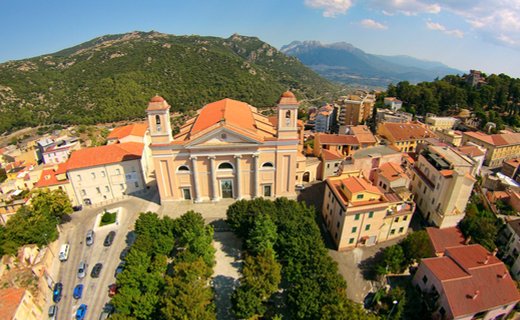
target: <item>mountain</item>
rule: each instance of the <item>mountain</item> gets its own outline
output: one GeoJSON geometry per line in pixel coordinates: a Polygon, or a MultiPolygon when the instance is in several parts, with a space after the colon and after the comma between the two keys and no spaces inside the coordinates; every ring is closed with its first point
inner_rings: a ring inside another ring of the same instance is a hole
{"type": "Polygon", "coordinates": [[[369,54],[351,44],[344,42],[329,44],[324,44],[318,41],[295,41],[290,44],[282,47],[280,51],[289,55],[297,57],[300,61],[324,77],[331,81],[343,83],[353,87],[362,88],[385,88],[391,83],[396,83],[404,80],[414,83],[425,81],[433,81],[437,76],[441,78],[449,74],[463,74],[463,71],[451,68],[439,62],[422,60],[407,56],[386,56],[369,54]]]}
{"type": "Polygon", "coordinates": [[[215,37],[169,35],[156,32],[136,32],[102,36],[76,46],[43,56],[0,64],[0,133],[21,127],[55,123],[66,124],[91,124],[133,119],[144,117],[148,101],[157,94],[162,96],[172,105],[172,112],[197,109],[210,102],[225,98],[237,99],[258,107],[275,105],[281,93],[289,89],[302,101],[326,101],[346,87],[326,80],[300,62],[297,58],[281,53],[275,48],[255,37],[240,36],[236,34],[226,39],[215,37]]]}

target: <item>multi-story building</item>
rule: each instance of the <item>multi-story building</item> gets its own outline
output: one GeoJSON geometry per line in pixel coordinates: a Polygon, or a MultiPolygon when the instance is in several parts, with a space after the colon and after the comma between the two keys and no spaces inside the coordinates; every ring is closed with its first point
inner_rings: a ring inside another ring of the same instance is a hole
{"type": "Polygon", "coordinates": [[[460,146],[462,142],[462,132],[450,129],[442,128],[444,129],[438,130],[435,132],[438,137],[438,141],[444,142],[456,147],[460,146]]]}
{"type": "Polygon", "coordinates": [[[358,139],[352,135],[340,135],[319,133],[314,136],[313,152],[316,157],[321,157],[322,151],[327,150],[338,153],[340,156],[345,157],[350,155],[361,147],[358,139]]]}
{"type": "Polygon", "coordinates": [[[339,172],[360,171],[362,172],[364,177],[366,177],[371,181],[375,181],[378,174],[378,169],[386,164],[391,162],[395,164],[402,163],[403,154],[394,147],[384,146],[376,146],[376,147],[359,150],[353,153],[351,157],[342,162],[339,172]]]}
{"type": "Polygon", "coordinates": [[[505,133],[488,135],[488,134],[481,132],[464,132],[463,135],[462,144],[465,145],[471,142],[481,146],[487,149],[484,165],[492,167],[497,167],[502,165],[506,161],[512,159],[517,158],[520,153],[520,133],[505,133]]]}
{"type": "Polygon", "coordinates": [[[434,310],[433,318],[452,320],[452,319],[463,320],[480,319],[484,320],[503,319],[511,312],[520,299],[520,295],[505,265],[494,255],[479,245],[475,244],[446,248],[443,256],[439,257],[423,259],[413,278],[412,283],[422,294],[423,299],[428,306],[434,310]]]}
{"type": "Polygon", "coordinates": [[[471,159],[476,163],[477,163],[477,167],[475,173],[475,175],[479,175],[482,167],[485,160],[486,149],[476,145],[466,145],[453,149],[465,155],[471,159]]]}
{"type": "Polygon", "coordinates": [[[396,123],[381,123],[378,127],[377,133],[389,141],[390,144],[398,148],[402,152],[415,152],[418,144],[423,142],[425,139],[438,137],[425,125],[418,122],[413,122],[411,123],[402,124],[396,123]]]}
{"type": "Polygon", "coordinates": [[[36,183],[35,187],[41,189],[49,189],[49,191],[57,190],[61,190],[67,194],[73,206],[81,204],[78,200],[75,193],[71,183],[67,176],[67,163],[60,163],[56,168],[52,168],[44,169],[41,174],[39,181],[36,183]]]}
{"type": "Polygon", "coordinates": [[[369,245],[402,236],[407,233],[410,221],[415,208],[415,204],[392,190],[387,192],[373,185],[358,172],[344,173],[340,176],[327,178],[326,182],[322,213],[328,230],[331,234],[339,251],[360,246],[369,245]]]}
{"type": "Polygon", "coordinates": [[[446,228],[456,226],[459,221],[463,219],[467,202],[471,194],[475,180],[474,175],[478,165],[468,157],[447,147],[427,146],[427,149],[421,152],[414,164],[413,177],[411,185],[411,191],[416,195],[414,199],[424,218],[431,224],[441,228],[446,228]]]}
{"type": "Polygon", "coordinates": [[[315,132],[328,133],[334,128],[336,122],[337,112],[337,108],[329,104],[324,104],[317,112],[314,119],[315,123],[315,132]]]}
{"type": "Polygon", "coordinates": [[[142,193],[146,187],[141,160],[143,154],[144,144],[136,142],[125,142],[127,143],[114,144],[74,151],[66,163],[67,173],[77,200],[87,205],[95,204],[107,200],[118,198],[124,195],[142,193]]]}
{"type": "Polygon", "coordinates": [[[169,106],[163,98],[159,97],[152,98],[147,109],[150,132],[152,142],[150,146],[154,162],[161,202],[185,200],[204,201],[218,201],[223,198],[246,198],[284,196],[294,197],[297,172],[304,170],[297,165],[305,166],[305,161],[297,161],[303,145],[303,126],[298,126],[297,117],[299,103],[291,92],[284,92],[278,102],[275,126],[271,123],[270,119],[258,113],[256,108],[246,103],[229,99],[225,99],[208,104],[197,112],[196,116],[188,120],[177,135],[173,137],[170,128],[169,106]]]}
{"type": "Polygon", "coordinates": [[[76,139],[75,141],[67,142],[64,141],[60,143],[55,144],[48,148],[42,153],[43,163],[48,164],[52,164],[66,162],[71,152],[75,150],[79,149],[80,145],[79,141],[76,139]]]}
{"type": "Polygon", "coordinates": [[[393,111],[386,109],[377,109],[377,123],[379,124],[383,122],[388,123],[407,123],[412,121],[413,119],[413,114],[405,112],[399,111],[393,111]]]}
{"type": "Polygon", "coordinates": [[[366,119],[372,116],[372,112],[375,101],[375,96],[366,92],[356,91],[356,94],[351,94],[346,97],[334,102],[339,106],[338,121],[339,125],[356,125],[361,124],[366,121],[366,119]]]}
{"type": "Polygon", "coordinates": [[[384,99],[384,103],[390,110],[395,111],[400,110],[398,109],[402,108],[403,102],[394,97],[385,97],[384,99]]]}
{"type": "MultiPolygon", "coordinates": [[[[515,219],[507,221],[506,227],[502,233],[502,235],[506,240],[506,249],[507,257],[505,261],[510,260],[511,262],[511,273],[514,278],[518,281],[520,281],[520,219],[515,219]]],[[[518,193],[516,193],[514,198],[518,199],[518,193]]]]}
{"type": "Polygon", "coordinates": [[[378,143],[376,139],[368,127],[364,125],[359,125],[357,126],[340,126],[339,133],[340,135],[345,134],[354,136],[358,140],[359,144],[359,148],[360,150],[373,147],[378,143]]]}
{"type": "Polygon", "coordinates": [[[427,113],[425,121],[428,126],[430,130],[434,132],[439,131],[446,129],[450,130],[454,128],[460,121],[459,119],[452,117],[439,117],[436,115],[431,113],[427,113]]]}
{"type": "Polygon", "coordinates": [[[0,310],[0,319],[11,319],[16,320],[20,319],[35,320],[41,319],[42,313],[40,307],[34,301],[33,296],[27,288],[16,288],[12,288],[4,289],[0,289],[0,299],[2,307],[0,310]]]}
{"type": "Polygon", "coordinates": [[[519,171],[520,165],[520,158],[516,158],[504,162],[501,172],[502,173],[507,176],[514,180],[518,179],[517,178],[520,174],[520,169],[519,171]]]}

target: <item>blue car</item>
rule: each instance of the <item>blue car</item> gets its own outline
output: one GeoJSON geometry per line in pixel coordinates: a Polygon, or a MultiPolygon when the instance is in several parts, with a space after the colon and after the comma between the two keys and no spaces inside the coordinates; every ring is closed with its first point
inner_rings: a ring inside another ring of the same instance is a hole
{"type": "Polygon", "coordinates": [[[54,303],[60,302],[61,298],[63,287],[62,283],[56,283],[54,287],[53,294],[53,299],[54,303]]]}
{"type": "Polygon", "coordinates": [[[80,299],[82,295],[83,287],[83,285],[82,284],[78,284],[74,289],[73,296],[75,299],[80,299]]]}
{"type": "Polygon", "coordinates": [[[87,305],[83,304],[78,308],[78,309],[76,313],[76,319],[79,320],[83,320],[85,317],[86,312],[87,308],[87,305]]]}

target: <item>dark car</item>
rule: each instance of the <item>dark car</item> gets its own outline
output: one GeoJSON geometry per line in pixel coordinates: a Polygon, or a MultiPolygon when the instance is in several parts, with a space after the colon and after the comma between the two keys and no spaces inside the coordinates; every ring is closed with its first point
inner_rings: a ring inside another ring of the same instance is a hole
{"type": "Polygon", "coordinates": [[[127,247],[123,249],[120,255],[120,260],[124,260],[125,258],[128,254],[130,250],[130,247],[127,247]]]}
{"type": "Polygon", "coordinates": [[[114,308],[112,304],[107,303],[105,307],[104,307],[102,312],[100,316],[100,320],[104,320],[108,318],[110,315],[114,313],[114,308]]]}
{"type": "Polygon", "coordinates": [[[80,299],[82,295],[83,287],[83,285],[82,284],[78,284],[74,289],[73,295],[74,299],[80,299]]]}
{"type": "Polygon", "coordinates": [[[93,268],[91,272],[91,277],[94,278],[98,278],[103,265],[101,264],[103,263],[97,263],[93,268]]]}
{"type": "Polygon", "coordinates": [[[56,283],[54,287],[53,294],[53,299],[54,303],[56,303],[60,301],[61,299],[63,287],[62,283],[56,283]]]}
{"type": "Polygon", "coordinates": [[[78,309],[76,313],[76,319],[79,320],[83,320],[85,317],[86,312],[87,308],[87,305],[83,304],[78,308],[78,309]]]}
{"type": "Polygon", "coordinates": [[[81,211],[83,209],[82,205],[79,205],[71,207],[73,208],[73,211],[81,211]]]}
{"type": "Polygon", "coordinates": [[[57,319],[58,306],[54,305],[49,307],[48,316],[49,316],[49,320],[53,320],[57,319]]]}
{"type": "Polygon", "coordinates": [[[115,237],[115,231],[110,231],[108,235],[106,237],[104,242],[104,246],[108,246],[112,245],[113,241],[115,237]]]}
{"type": "Polygon", "coordinates": [[[118,277],[118,273],[119,275],[124,269],[124,267],[125,261],[122,261],[118,266],[116,269],[115,274],[116,279],[118,277]]]}

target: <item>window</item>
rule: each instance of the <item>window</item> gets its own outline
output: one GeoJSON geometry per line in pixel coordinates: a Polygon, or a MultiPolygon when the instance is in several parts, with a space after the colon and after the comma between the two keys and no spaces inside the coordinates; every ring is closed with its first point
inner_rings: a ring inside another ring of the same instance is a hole
{"type": "Polygon", "coordinates": [[[79,181],[83,180],[82,179],[80,175],[77,175],[77,180],[79,181]]]}
{"type": "Polygon", "coordinates": [[[327,164],[327,169],[330,168],[330,164],[327,164]]]}
{"type": "Polygon", "coordinates": [[[339,216],[341,217],[343,212],[341,208],[339,211],[339,216]]]}
{"type": "Polygon", "coordinates": [[[232,164],[228,162],[224,162],[220,164],[219,164],[218,168],[219,170],[226,169],[232,169],[234,168],[232,164]]]}
{"type": "Polygon", "coordinates": [[[340,222],[337,223],[337,228],[341,227],[340,226],[340,222]]]}
{"type": "Polygon", "coordinates": [[[94,172],[91,173],[91,178],[94,179],[96,178],[96,176],[94,172]]]}
{"type": "Polygon", "coordinates": [[[396,217],[394,220],[395,223],[399,222],[399,217],[396,217]]]}
{"type": "Polygon", "coordinates": [[[109,186],[105,186],[105,191],[107,192],[111,191],[110,190],[109,186]]]}
{"type": "Polygon", "coordinates": [[[424,277],[422,279],[423,283],[426,284],[427,284],[428,280],[428,278],[425,274],[424,277]]]}
{"type": "Polygon", "coordinates": [[[335,197],[333,197],[331,201],[333,202],[331,203],[334,203],[335,197]]]}
{"type": "Polygon", "coordinates": [[[374,214],[374,211],[370,212],[369,211],[369,215],[368,218],[372,218],[374,214]]]}
{"type": "Polygon", "coordinates": [[[433,198],[431,204],[433,205],[435,202],[435,198],[433,198]]]}
{"type": "Polygon", "coordinates": [[[139,184],[136,180],[136,182],[134,182],[134,186],[137,188],[139,188],[139,184]]]}
{"type": "Polygon", "coordinates": [[[349,244],[353,244],[354,242],[354,238],[350,238],[349,240],[349,244]]]}
{"type": "Polygon", "coordinates": [[[87,195],[86,190],[84,189],[82,189],[81,192],[82,195],[87,195]]]}
{"type": "Polygon", "coordinates": [[[360,194],[356,196],[356,199],[363,199],[364,195],[362,194],[360,194]]]}
{"type": "Polygon", "coordinates": [[[121,173],[120,169],[116,169],[116,174],[118,175],[122,174],[121,173]]]}
{"type": "Polygon", "coordinates": [[[425,194],[426,193],[426,189],[427,189],[425,185],[423,192],[425,194]]]}
{"type": "Polygon", "coordinates": [[[337,241],[338,236],[337,231],[335,234],[335,238],[337,241]]]}
{"type": "Polygon", "coordinates": [[[418,185],[419,190],[422,186],[422,181],[419,181],[418,184],[418,185]]]}
{"type": "Polygon", "coordinates": [[[156,115],[155,120],[156,118],[156,124],[159,125],[161,124],[161,120],[159,115],[156,115]]]}
{"type": "Polygon", "coordinates": [[[403,219],[403,221],[407,221],[408,216],[404,216],[403,219]]]}
{"type": "Polygon", "coordinates": [[[327,204],[327,211],[330,207],[330,204],[327,204]]]}
{"type": "Polygon", "coordinates": [[[101,171],[101,176],[104,177],[106,176],[105,171],[101,171]]]}
{"type": "Polygon", "coordinates": [[[390,235],[394,235],[395,233],[395,229],[393,229],[390,231],[390,235]]]}
{"type": "Polygon", "coordinates": [[[136,172],[135,167],[132,166],[131,168],[131,172],[136,172]]]}
{"type": "Polygon", "coordinates": [[[360,214],[356,214],[355,217],[354,221],[355,220],[359,220],[360,216],[360,214]]]}
{"type": "Polygon", "coordinates": [[[403,233],[404,229],[404,227],[400,227],[402,228],[399,228],[399,232],[397,233],[403,233]]]}
{"type": "Polygon", "coordinates": [[[263,163],[261,167],[264,168],[274,168],[274,164],[271,162],[266,162],[264,163],[263,163]]]}
{"type": "Polygon", "coordinates": [[[331,195],[331,191],[329,191],[328,196],[330,199],[331,195]]]}
{"type": "Polygon", "coordinates": [[[184,165],[180,165],[182,166],[179,166],[177,170],[180,171],[189,171],[189,170],[188,166],[184,165]]]}
{"type": "Polygon", "coordinates": [[[119,184],[120,190],[124,190],[124,184],[119,184]]]}
{"type": "Polygon", "coordinates": [[[357,232],[357,227],[352,227],[352,233],[353,233],[357,232]]]}
{"type": "Polygon", "coordinates": [[[367,226],[366,224],[365,231],[371,230],[370,229],[370,224],[368,224],[367,226]]]}
{"type": "Polygon", "coordinates": [[[100,188],[98,187],[96,187],[96,191],[97,193],[101,193],[100,188]]]}
{"type": "Polygon", "coordinates": [[[335,163],[335,167],[338,167],[339,163],[335,163]]]}

